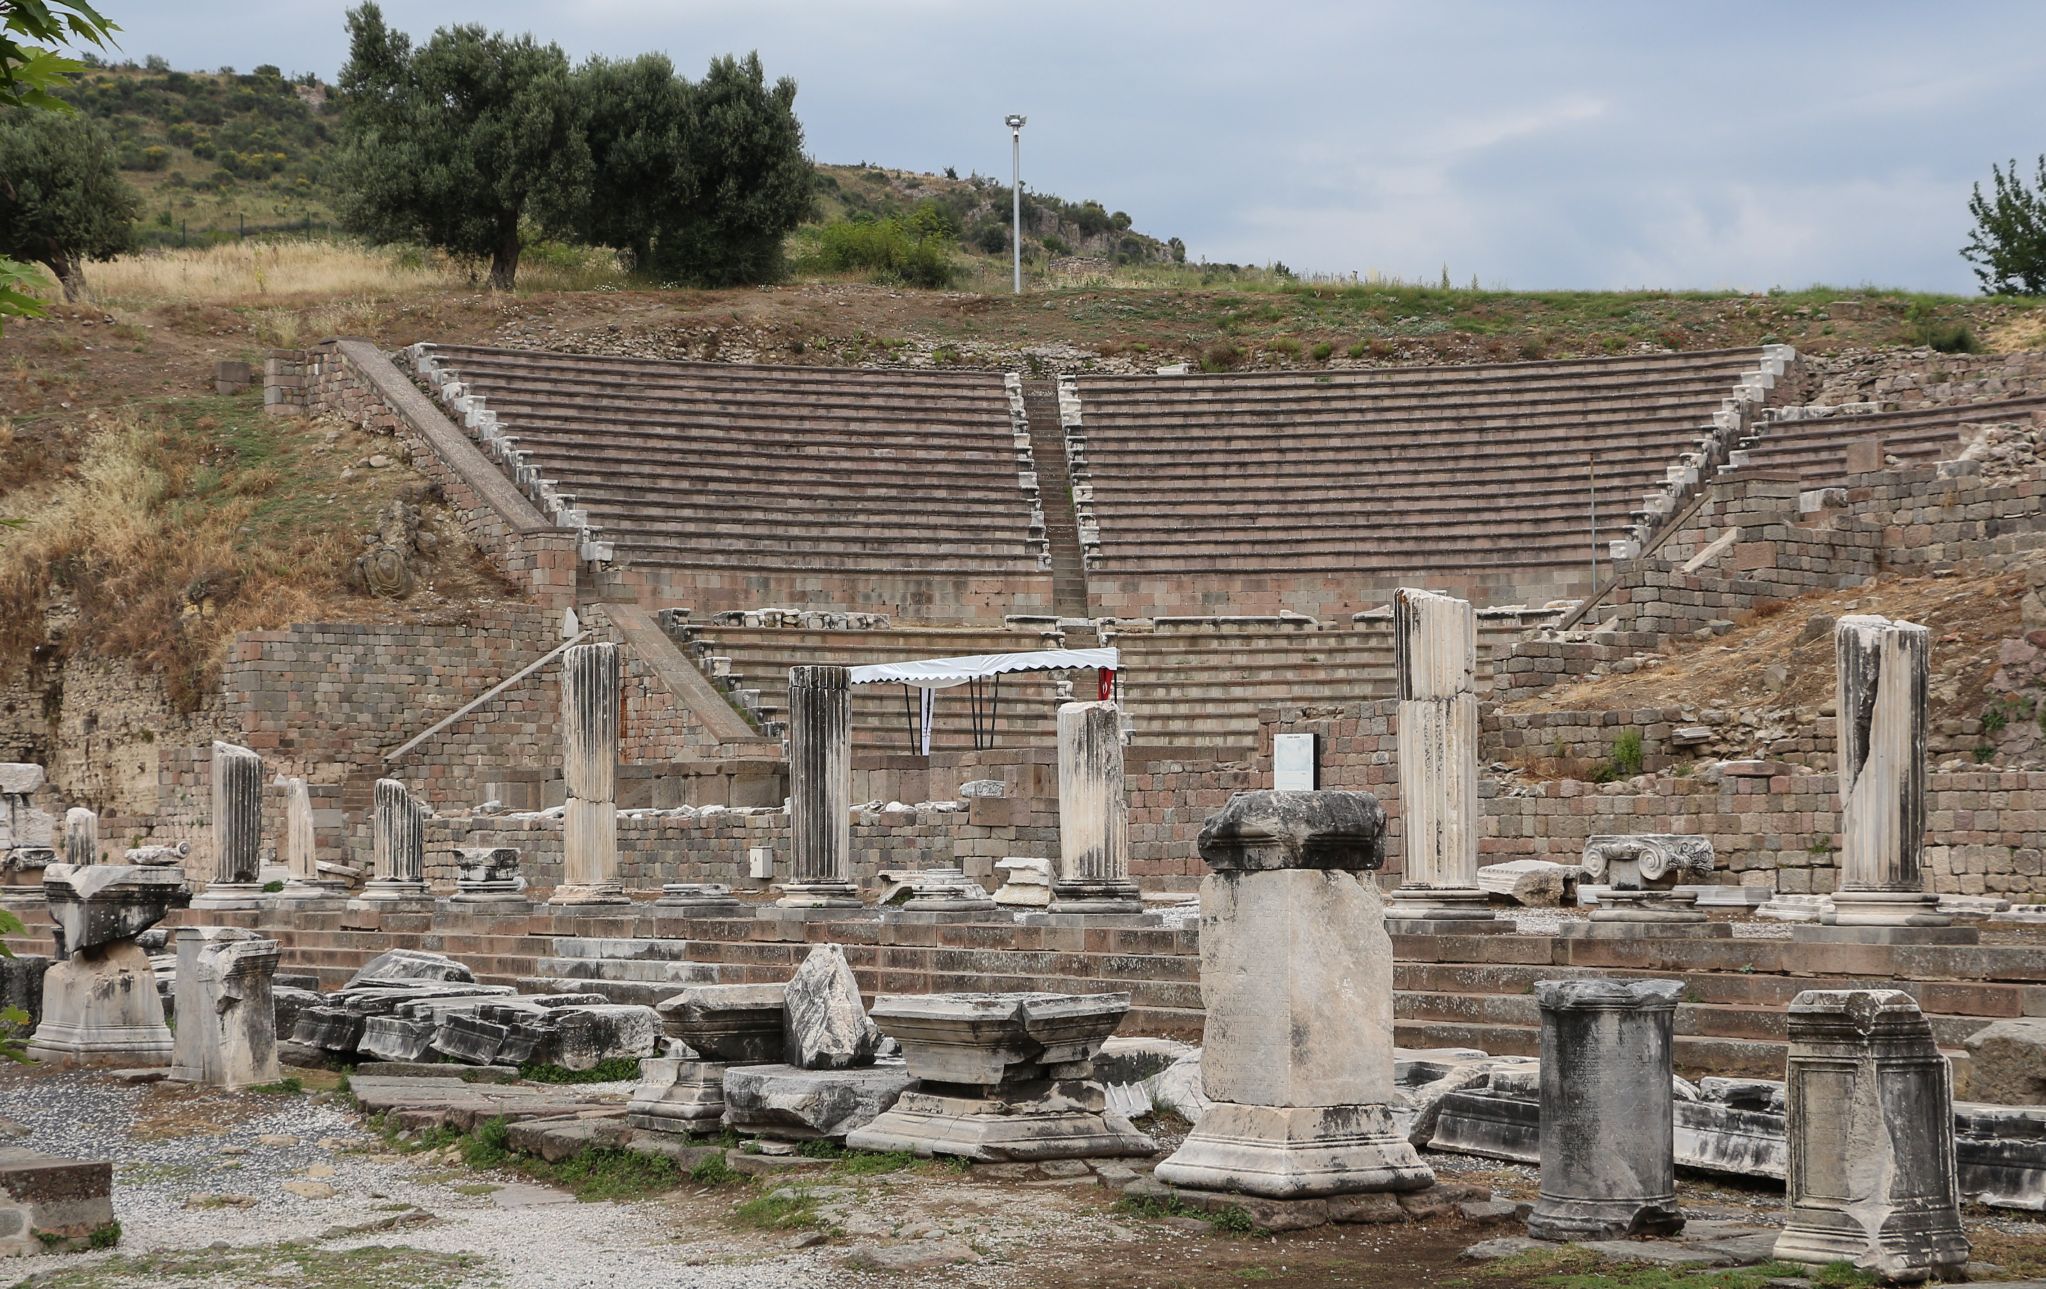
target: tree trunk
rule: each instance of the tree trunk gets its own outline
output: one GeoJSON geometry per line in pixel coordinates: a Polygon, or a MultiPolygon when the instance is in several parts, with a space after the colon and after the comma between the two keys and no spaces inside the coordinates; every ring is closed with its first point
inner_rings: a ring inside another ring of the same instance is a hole
{"type": "Polygon", "coordinates": [[[59,280],[65,303],[77,303],[87,295],[82,260],[59,253],[46,263],[59,280]]]}
{"type": "Polygon", "coordinates": [[[515,277],[522,246],[517,232],[514,228],[500,236],[499,243],[493,254],[490,275],[490,285],[493,290],[510,291],[514,288],[515,277]]]}

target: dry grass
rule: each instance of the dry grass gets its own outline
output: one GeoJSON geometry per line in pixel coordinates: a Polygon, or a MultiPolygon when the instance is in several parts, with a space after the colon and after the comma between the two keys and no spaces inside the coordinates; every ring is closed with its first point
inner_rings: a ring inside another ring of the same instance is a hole
{"type": "MultiPolygon", "coordinates": [[[[323,240],[240,241],[206,248],[154,250],[88,266],[87,281],[94,299],[107,307],[140,308],[166,304],[258,305],[271,300],[284,302],[349,296],[373,306],[378,298],[480,288],[485,278],[480,264],[411,248],[373,248],[350,242],[323,240]]],[[[600,250],[539,245],[529,249],[520,266],[519,291],[587,290],[620,283],[625,279],[614,254],[600,250]]],[[[45,295],[56,295],[54,279],[45,283],[45,295]]]]}
{"type": "Polygon", "coordinates": [[[2015,315],[2005,322],[1989,328],[1987,338],[1992,352],[2007,353],[2046,350],[2046,311],[2036,310],[2015,315]]]}
{"type": "MultiPolygon", "coordinates": [[[[8,494],[4,505],[20,526],[0,533],[0,600],[13,610],[0,621],[0,657],[19,663],[45,642],[49,628],[40,607],[63,606],[67,620],[55,642],[58,653],[121,657],[162,676],[174,706],[191,711],[209,696],[229,642],[236,632],[275,628],[337,612],[358,616],[369,606],[349,592],[345,579],[362,532],[394,497],[422,489],[419,477],[400,466],[342,472],[373,451],[391,452],[390,443],[339,425],[328,427],[265,417],[252,399],[202,398],[133,409],[93,424],[76,464],[8,494]]],[[[422,569],[426,579],[460,594],[474,578],[422,569]]],[[[444,543],[443,562],[465,564],[475,557],[466,543],[444,543]]],[[[11,444],[0,444],[0,471],[4,471],[11,444]]]]}

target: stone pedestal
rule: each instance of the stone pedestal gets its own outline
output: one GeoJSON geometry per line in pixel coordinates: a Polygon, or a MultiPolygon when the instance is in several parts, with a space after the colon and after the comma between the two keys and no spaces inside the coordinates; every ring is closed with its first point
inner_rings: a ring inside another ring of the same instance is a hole
{"type": "Polygon", "coordinates": [[[216,740],[212,749],[212,818],[213,876],[203,891],[191,900],[194,910],[236,910],[261,908],[264,898],[259,878],[260,868],[262,764],[259,755],[248,749],[216,740]]]}
{"type": "Polygon", "coordinates": [[[1122,914],[1142,911],[1141,895],[1129,877],[1129,849],[1124,758],[1118,709],[1114,703],[1090,702],[1063,704],[1057,716],[1061,861],[1052,884],[1050,910],[1055,913],[1122,914]]]}
{"type": "Polygon", "coordinates": [[[640,1062],[641,1080],[632,1093],[625,1118],[630,1126],[649,1131],[684,1134],[717,1133],[725,1110],[723,1082],[729,1063],[681,1058],[647,1058],[640,1062]]]}
{"type": "Polygon", "coordinates": [[[1636,925],[1645,934],[1655,934],[1679,927],[1715,925],[1697,907],[1696,891],[1683,889],[1683,884],[1703,879],[1713,870],[1715,855],[1709,837],[1675,834],[1597,835],[1587,839],[1579,862],[1587,883],[1603,885],[1590,921],[1636,925]]]}
{"type": "Polygon", "coordinates": [[[280,1078],[272,984],[280,953],[278,942],[235,927],[184,927],[177,932],[177,1018],[171,1079],[214,1087],[235,1088],[275,1082],[280,1078]]]}
{"type": "Polygon", "coordinates": [[[62,1064],[158,1065],[169,1059],[173,1044],[147,953],[132,938],[157,923],[171,909],[185,903],[190,893],[180,872],[168,868],[119,865],[77,866],[59,863],[45,869],[45,896],[54,929],[56,959],[43,976],[41,1019],[27,1047],[30,1057],[62,1064]]]}
{"type": "Polygon", "coordinates": [[[656,1008],[667,1036],[682,1043],[703,1059],[730,1065],[775,1063],[784,1059],[785,984],[712,984],[683,986],[656,1008]]]}
{"type": "Polygon", "coordinates": [[[1937,897],[1926,891],[1921,859],[1926,816],[1926,738],[1929,632],[1924,626],[1874,616],[1852,615],[1836,623],[1836,737],[1842,820],[1839,878],[1831,912],[1820,915],[1825,925],[1884,927],[1949,927],[1953,919],[1937,911],[1937,897]]]}
{"type": "Polygon", "coordinates": [[[400,782],[382,778],[374,784],[371,822],[374,874],[359,896],[349,902],[349,908],[362,911],[429,910],[433,903],[424,879],[424,809],[400,782]]]}
{"type": "Polygon", "coordinates": [[[1774,1249],[1777,1259],[1812,1264],[1847,1261],[1888,1281],[1914,1282],[1960,1270],[1970,1253],[1958,1212],[1951,1072],[1914,1000],[1895,990],[1817,990],[1798,994],[1788,1011],[1788,1219],[1774,1249]]]}
{"type": "Polygon", "coordinates": [[[1201,989],[1206,1012],[1202,1072],[1210,1107],[1180,1149],[1156,1170],[1167,1185],[1255,1194],[1281,1199],[1417,1189],[1433,1184],[1433,1174],[1392,1121],[1393,1072],[1392,955],[1377,887],[1367,873],[1382,864],[1383,811],[1370,795],[1350,792],[1238,793],[1200,833],[1200,852],[1213,871],[1201,889],[1201,989]]]}
{"type": "Polygon", "coordinates": [[[883,913],[884,921],[893,913],[908,913],[912,919],[928,915],[940,915],[945,918],[963,918],[991,913],[997,906],[984,887],[956,866],[923,870],[911,878],[912,895],[906,902],[883,913]]]}
{"type": "Polygon", "coordinates": [[[782,1140],[845,1139],[848,1134],[872,1121],[896,1102],[910,1082],[904,1065],[893,1063],[834,1070],[806,1070],[783,1064],[729,1066],[724,1073],[725,1123],[736,1130],[782,1140]]]}
{"type": "Polygon", "coordinates": [[[525,882],[518,872],[519,852],[512,847],[462,847],[456,849],[457,880],[455,893],[450,897],[451,903],[463,905],[524,905],[528,903],[524,893],[525,882]]]}
{"type": "Polygon", "coordinates": [[[1488,894],[1477,885],[1478,785],[1474,610],[1467,601],[1412,588],[1399,588],[1393,600],[1396,689],[1399,698],[1397,746],[1406,872],[1385,914],[1389,926],[1397,933],[1511,931],[1514,923],[1499,919],[1488,906],[1488,894]]]}
{"type": "Polygon", "coordinates": [[[1598,1239],[1674,1234],[1685,1225],[1674,1196],[1673,1101],[1673,1018],[1684,987],[1681,981],[1588,979],[1537,982],[1536,995],[1541,1015],[1540,1115],[1541,1187],[1527,1226],[1530,1237],[1553,1240],[1598,1239]]]}
{"type": "Polygon", "coordinates": [[[563,842],[563,879],[547,901],[554,905],[612,905],[629,903],[618,875],[616,784],[621,676],[618,646],[609,642],[572,646],[564,652],[562,676],[563,766],[566,791],[563,842]]]}
{"type": "Polygon", "coordinates": [[[1157,1147],[1123,1116],[1107,1108],[1104,1089],[1093,1077],[1093,1057],[1128,1012],[1129,995],[996,994],[895,995],[877,1000],[873,1016],[884,1032],[900,1042],[913,1083],[891,1109],[847,1137],[848,1146],[879,1151],[908,1150],[920,1156],[946,1155],[995,1162],[1151,1154],[1157,1147]]]}
{"type": "Polygon", "coordinates": [[[861,904],[857,887],[850,881],[851,731],[851,700],[848,668],[828,666],[799,666],[790,668],[788,731],[791,843],[790,879],[781,885],[780,906],[792,908],[858,908],[861,904]]]}

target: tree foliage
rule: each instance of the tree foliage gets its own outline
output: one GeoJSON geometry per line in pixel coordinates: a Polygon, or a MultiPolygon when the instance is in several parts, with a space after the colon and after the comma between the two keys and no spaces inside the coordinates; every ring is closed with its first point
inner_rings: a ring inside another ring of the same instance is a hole
{"type": "Polygon", "coordinates": [[[66,300],[76,300],[84,288],[83,263],[90,259],[104,259],[130,248],[139,199],[120,176],[112,143],[99,127],[74,116],[34,112],[0,115],[0,255],[46,265],[61,281],[66,300]]]}
{"type": "MultiPolygon", "coordinates": [[[[71,44],[104,48],[118,27],[83,0],[5,0],[0,5],[0,114],[22,109],[67,112],[72,109],[53,93],[86,65],[65,56],[52,46],[71,44]]],[[[28,266],[0,254],[0,318],[41,316],[42,306],[24,291],[35,275],[28,266]]],[[[8,171],[0,168],[0,193],[5,193],[8,171]]]]}
{"type": "Polygon", "coordinates": [[[568,60],[557,45],[539,45],[529,36],[509,37],[471,25],[440,29],[416,51],[405,34],[388,29],[376,4],[366,2],[348,12],[351,53],[342,71],[341,215],[346,225],[375,240],[414,240],[460,255],[490,257],[492,287],[512,288],[527,220],[544,230],[564,227],[590,187],[590,155],[580,125],[568,60]]]}
{"type": "Polygon", "coordinates": [[[1993,196],[1986,198],[1978,182],[1974,187],[1968,208],[1977,223],[1962,253],[1972,264],[1986,294],[2046,295],[2046,153],[2039,158],[2036,187],[2027,186],[2013,158],[2008,173],[1993,164],[1993,196]]]}

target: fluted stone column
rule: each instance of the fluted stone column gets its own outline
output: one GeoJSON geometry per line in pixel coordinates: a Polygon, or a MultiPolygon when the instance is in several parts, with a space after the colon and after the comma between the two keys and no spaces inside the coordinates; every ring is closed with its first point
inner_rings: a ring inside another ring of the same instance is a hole
{"type": "Polygon", "coordinates": [[[619,875],[617,846],[616,763],[618,754],[621,669],[617,645],[601,642],[570,647],[564,654],[562,681],[563,764],[567,798],[564,817],[563,877],[548,903],[558,905],[622,904],[628,902],[619,875]]]}
{"type": "Polygon", "coordinates": [[[1474,608],[1465,600],[1413,588],[1399,588],[1392,599],[1398,713],[1397,753],[1405,870],[1387,913],[1389,925],[1400,931],[1507,929],[1487,907],[1488,897],[1476,883],[1478,848],[1478,705],[1475,687],[1476,625],[1474,608]]]}
{"type": "Polygon", "coordinates": [[[74,807],[68,810],[65,817],[64,838],[64,862],[81,865],[99,864],[98,821],[97,814],[88,808],[74,807]]]}
{"type": "Polygon", "coordinates": [[[1924,626],[1868,615],[1840,617],[1836,625],[1836,740],[1842,826],[1842,841],[1833,911],[1820,917],[1824,924],[1847,927],[1947,927],[1953,919],[1937,911],[1937,897],[1927,892],[1921,863],[1926,814],[1926,750],[1929,631],[1924,626]]]}
{"type": "Polygon", "coordinates": [[[283,790],[285,804],[282,860],[289,874],[283,891],[277,896],[282,902],[331,897],[337,893],[336,884],[321,881],[318,872],[314,820],[308,787],[303,777],[279,775],[274,783],[283,790]]]}
{"type": "Polygon", "coordinates": [[[1202,1077],[1210,1105],[1178,1151],[1156,1168],[1156,1179],[1171,1186],[1245,1193],[1284,1200],[1419,1189],[1434,1183],[1433,1173],[1391,1118],[1394,1094],[1392,948],[1383,924],[1382,900],[1370,871],[1381,867],[1384,812],[1365,792],[1238,792],[1203,829],[1197,845],[1212,871],[1201,887],[1200,986],[1205,1010],[1202,1077]]]}
{"type": "Polygon", "coordinates": [[[1142,911],[1141,895],[1129,876],[1128,808],[1119,712],[1114,702],[1074,702],[1060,706],[1057,716],[1061,864],[1052,885],[1051,913],[1124,914],[1142,911]]]}
{"type": "Polygon", "coordinates": [[[381,778],[374,785],[371,823],[373,854],[373,876],[353,904],[358,907],[389,907],[402,904],[430,905],[430,895],[424,879],[424,808],[399,781],[381,778]]]}
{"type": "Polygon", "coordinates": [[[262,759],[250,749],[218,741],[212,747],[212,812],[213,876],[205,890],[191,901],[191,908],[209,910],[248,909],[261,907],[260,871],[262,759]]]}
{"type": "Polygon", "coordinates": [[[1809,990],[1794,997],[1787,1014],[1789,1047],[1787,1060],[1788,1218],[1774,1249],[1777,1259],[1822,1265],[1845,1260],[1888,1281],[1916,1282],[1963,1267],[1970,1251],[1958,1211],[1951,1071],[1914,999],[1900,990],[1809,990]]]}
{"type": "Polygon", "coordinates": [[[859,907],[858,887],[850,880],[851,714],[850,676],[847,668],[834,666],[799,666],[789,669],[788,744],[790,770],[790,870],[777,905],[800,908],[859,907]]]}
{"type": "Polygon", "coordinates": [[[1536,982],[1535,990],[1541,1018],[1540,1115],[1541,1190],[1526,1227],[1534,1238],[1563,1240],[1675,1234],[1685,1223],[1675,1199],[1673,1128],[1673,1018],[1685,985],[1679,980],[1586,979],[1536,982]]]}

